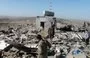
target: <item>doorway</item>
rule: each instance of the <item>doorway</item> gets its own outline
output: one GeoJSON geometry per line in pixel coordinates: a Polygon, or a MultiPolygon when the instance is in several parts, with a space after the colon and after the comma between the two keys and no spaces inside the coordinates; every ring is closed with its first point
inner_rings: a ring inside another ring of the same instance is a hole
{"type": "Polygon", "coordinates": [[[44,26],[45,22],[40,22],[40,26],[43,27],[44,30],[44,26]]]}

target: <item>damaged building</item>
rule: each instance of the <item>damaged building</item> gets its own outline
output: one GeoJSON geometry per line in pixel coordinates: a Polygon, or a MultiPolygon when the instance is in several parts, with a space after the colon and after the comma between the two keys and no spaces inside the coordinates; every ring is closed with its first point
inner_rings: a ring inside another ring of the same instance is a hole
{"type": "Polygon", "coordinates": [[[42,28],[47,32],[48,32],[48,30],[51,26],[52,24],[56,24],[55,20],[56,22],[56,17],[54,17],[54,12],[49,11],[45,11],[44,16],[37,16],[36,19],[36,28],[38,31],[41,27],[42,28]]]}

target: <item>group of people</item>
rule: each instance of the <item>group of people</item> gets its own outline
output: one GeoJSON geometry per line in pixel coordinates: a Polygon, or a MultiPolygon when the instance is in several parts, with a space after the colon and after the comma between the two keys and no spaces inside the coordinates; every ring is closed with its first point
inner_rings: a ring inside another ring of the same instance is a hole
{"type": "MultiPolygon", "coordinates": [[[[51,25],[51,27],[48,29],[48,35],[46,37],[43,37],[42,34],[37,34],[36,38],[38,39],[38,49],[37,49],[37,58],[48,58],[48,49],[50,49],[52,45],[50,42],[47,40],[48,38],[51,40],[54,38],[54,35],[55,35],[55,26],[54,25],[51,25]]],[[[5,32],[5,31],[0,31],[0,32],[4,32],[0,34],[0,36],[7,35],[7,37],[6,38],[9,39],[10,38],[10,40],[14,40],[15,39],[16,40],[18,41],[19,39],[20,43],[23,43],[24,41],[27,40],[28,37],[27,37],[28,30],[25,31],[25,32],[22,32],[20,31],[21,28],[17,28],[17,30],[14,30],[13,28],[10,28],[8,29],[8,32],[5,32]],[[12,39],[14,37],[14,39],[12,39]]],[[[66,56],[66,54],[64,53],[63,48],[62,49],[60,48],[59,52],[57,50],[55,55],[55,58],[62,58],[66,56]]],[[[89,32],[87,30],[84,32],[84,36],[83,37],[85,42],[86,42],[86,45],[89,45],[89,38],[90,38],[89,32]]],[[[42,32],[42,30],[40,32],[42,32]]],[[[62,45],[61,43],[60,45],[62,45]]],[[[68,42],[69,43],[69,42],[68,42]]],[[[60,46],[61,47],[61,46],[60,46]]],[[[68,52],[68,51],[67,52],[68,52]]]]}
{"type": "MultiPolygon", "coordinates": [[[[48,40],[44,39],[40,34],[39,37],[37,37],[39,39],[39,44],[38,44],[39,46],[38,46],[38,58],[47,58],[48,56],[47,56],[47,47],[49,47],[50,48],[50,45],[47,45],[47,42],[46,42],[48,40]],[[46,52],[45,52],[46,51],[46,52]]],[[[70,48],[72,48],[72,47],[77,47],[77,48],[80,48],[83,47],[83,45],[79,43],[79,41],[73,41],[71,40],[71,42],[70,41],[66,43],[71,43],[71,45],[68,47],[68,44],[66,44],[67,45],[67,47],[64,47],[67,48],[66,50],[68,50],[66,51],[67,53],[65,53],[65,51],[63,50],[64,48],[61,49],[60,47],[59,52],[56,52],[56,54],[55,55],[54,58],[65,58],[68,52],[69,54],[70,50],[72,50],[70,48]],[[68,47],[68,48],[67,47],[68,47]]],[[[80,40],[86,43],[86,45],[89,45],[89,38],[90,38],[90,35],[89,35],[90,34],[86,29],[85,32],[81,32],[84,33],[84,36],[82,36],[83,39],[80,40]],[[83,40],[84,39],[84,41],[83,40]]],[[[54,35],[55,35],[55,30],[54,30],[54,26],[53,25],[48,29],[48,36],[52,40],[54,38],[54,35]]],[[[69,39],[68,39],[69,40],[69,39]]],[[[63,40],[62,40],[63,41],[63,40]]],[[[64,42],[63,42],[64,43],[64,42]]],[[[50,44],[50,43],[49,43],[50,44]]],[[[61,46],[60,46],[61,47],[61,46]]]]}

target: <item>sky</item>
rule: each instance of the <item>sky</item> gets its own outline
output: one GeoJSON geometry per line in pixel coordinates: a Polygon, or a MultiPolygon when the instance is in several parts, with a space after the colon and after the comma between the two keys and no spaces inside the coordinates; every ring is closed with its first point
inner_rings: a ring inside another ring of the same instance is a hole
{"type": "Polygon", "coordinates": [[[45,10],[49,10],[50,6],[49,8],[50,2],[49,1],[53,2],[52,3],[52,11],[56,12],[55,13],[55,17],[64,18],[76,19],[80,19],[89,20],[90,18],[90,0],[0,0],[0,16],[25,16],[29,17],[36,16],[42,16],[43,15],[43,11],[45,10]]]}

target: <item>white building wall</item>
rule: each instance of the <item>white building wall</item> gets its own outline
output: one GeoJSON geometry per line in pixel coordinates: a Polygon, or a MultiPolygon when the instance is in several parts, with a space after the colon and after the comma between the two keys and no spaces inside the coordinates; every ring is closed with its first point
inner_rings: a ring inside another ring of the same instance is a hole
{"type": "Polygon", "coordinates": [[[47,33],[49,27],[51,27],[51,22],[53,22],[53,17],[38,17],[40,18],[36,18],[36,29],[39,30],[40,26],[40,22],[45,22],[44,29],[47,33]]]}

